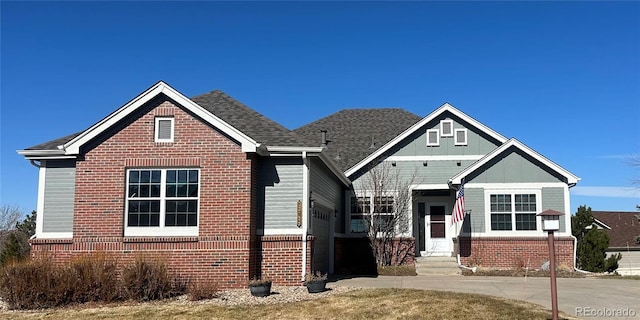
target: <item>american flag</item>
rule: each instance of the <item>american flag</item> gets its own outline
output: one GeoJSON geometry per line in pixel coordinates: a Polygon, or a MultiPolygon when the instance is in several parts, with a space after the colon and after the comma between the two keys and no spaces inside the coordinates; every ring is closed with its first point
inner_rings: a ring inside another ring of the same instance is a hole
{"type": "Polygon", "coordinates": [[[463,220],[464,218],[465,211],[464,204],[464,180],[462,180],[460,187],[456,194],[456,199],[453,210],[452,215],[452,224],[454,224],[463,220]]]}

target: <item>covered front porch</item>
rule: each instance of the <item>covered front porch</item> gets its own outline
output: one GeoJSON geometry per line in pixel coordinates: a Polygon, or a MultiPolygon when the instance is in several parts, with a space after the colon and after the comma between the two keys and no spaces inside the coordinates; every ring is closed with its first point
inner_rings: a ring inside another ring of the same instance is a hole
{"type": "Polygon", "coordinates": [[[456,191],[445,186],[421,186],[412,190],[412,232],[415,239],[415,257],[429,257],[433,256],[448,257],[455,256],[454,239],[458,236],[462,223],[452,224],[452,211],[454,204],[456,191]]]}

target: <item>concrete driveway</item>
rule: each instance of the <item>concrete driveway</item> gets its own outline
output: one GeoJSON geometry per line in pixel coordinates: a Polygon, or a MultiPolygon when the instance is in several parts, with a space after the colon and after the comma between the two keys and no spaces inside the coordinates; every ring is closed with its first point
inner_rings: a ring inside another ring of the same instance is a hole
{"type": "MultiPolygon", "coordinates": [[[[358,277],[341,279],[329,284],[329,287],[336,286],[346,286],[376,288],[401,288],[448,291],[475,293],[521,300],[541,305],[551,310],[550,289],[550,278],[528,277],[448,276],[380,276],[378,277],[358,277]]],[[[640,319],[640,281],[634,280],[584,278],[557,278],[559,310],[573,316],[583,319],[640,319]]]]}

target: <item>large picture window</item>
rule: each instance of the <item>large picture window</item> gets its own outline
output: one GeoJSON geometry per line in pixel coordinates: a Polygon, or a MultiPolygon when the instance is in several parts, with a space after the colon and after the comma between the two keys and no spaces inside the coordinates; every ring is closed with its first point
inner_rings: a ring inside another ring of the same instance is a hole
{"type": "Polygon", "coordinates": [[[164,235],[176,232],[176,235],[187,234],[192,235],[194,230],[197,235],[198,217],[199,187],[199,170],[195,169],[129,169],[127,173],[126,222],[125,235],[150,235],[150,233],[164,235]],[[168,232],[163,234],[162,230],[168,232]]]}
{"type": "Polygon", "coordinates": [[[503,193],[505,194],[491,194],[490,197],[491,231],[524,231],[537,230],[537,221],[536,217],[537,207],[537,194],[503,193]]]}

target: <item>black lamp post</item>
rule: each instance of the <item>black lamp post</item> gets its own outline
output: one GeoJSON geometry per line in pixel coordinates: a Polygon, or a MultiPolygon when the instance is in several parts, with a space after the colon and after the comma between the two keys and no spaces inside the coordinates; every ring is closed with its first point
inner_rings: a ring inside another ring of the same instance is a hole
{"type": "Polygon", "coordinates": [[[554,235],[554,231],[559,231],[559,217],[565,213],[552,210],[547,210],[538,214],[542,220],[542,230],[548,232],[548,240],[550,259],[550,270],[551,292],[552,316],[552,320],[558,320],[558,311],[557,292],[555,260],[554,235]]]}

